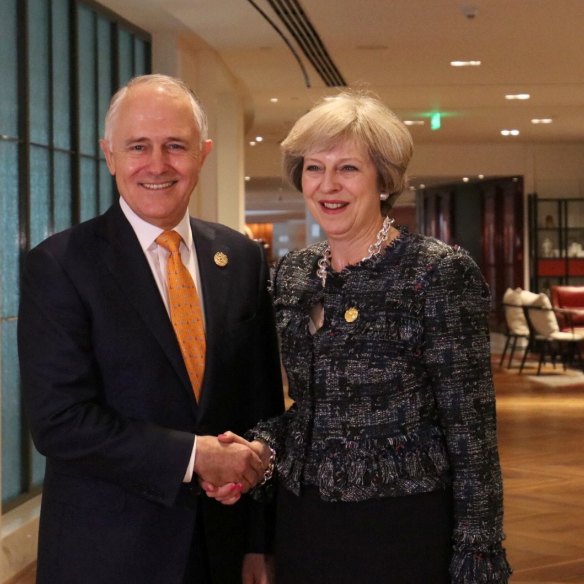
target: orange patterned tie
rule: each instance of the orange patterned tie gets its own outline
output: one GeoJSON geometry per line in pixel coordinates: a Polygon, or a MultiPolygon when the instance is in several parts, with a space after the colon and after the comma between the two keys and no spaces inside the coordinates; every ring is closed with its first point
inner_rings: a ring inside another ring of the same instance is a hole
{"type": "Polygon", "coordinates": [[[180,346],[181,351],[197,401],[199,400],[202,381],[204,372],[206,344],[201,305],[192,277],[182,261],[179,249],[181,237],[176,231],[164,231],[156,240],[157,244],[166,249],[170,254],[167,264],[167,282],[171,321],[180,346]]]}

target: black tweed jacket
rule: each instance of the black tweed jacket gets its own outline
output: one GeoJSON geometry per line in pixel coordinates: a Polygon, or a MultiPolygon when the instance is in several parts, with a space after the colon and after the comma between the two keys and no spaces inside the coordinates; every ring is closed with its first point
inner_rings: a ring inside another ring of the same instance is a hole
{"type": "Polygon", "coordinates": [[[399,237],[379,256],[328,276],[324,290],[315,270],[326,244],[322,243],[288,254],[278,266],[274,284],[275,308],[290,396],[296,402],[285,415],[259,424],[251,434],[268,442],[278,452],[277,467],[280,483],[297,494],[303,484],[317,486],[323,500],[355,502],[372,498],[402,496],[451,488],[454,499],[455,525],[453,535],[454,556],[451,568],[453,583],[506,582],[510,572],[502,546],[502,485],[496,439],[495,400],[490,367],[490,350],[486,316],[490,305],[490,292],[474,261],[464,251],[402,229],[399,237]],[[311,308],[320,302],[324,307],[324,325],[313,335],[309,329],[311,308]]]}

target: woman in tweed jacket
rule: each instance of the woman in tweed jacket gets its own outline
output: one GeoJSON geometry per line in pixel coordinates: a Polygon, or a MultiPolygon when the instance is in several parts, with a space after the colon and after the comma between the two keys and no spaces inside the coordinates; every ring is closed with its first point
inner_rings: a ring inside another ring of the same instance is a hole
{"type": "Polygon", "coordinates": [[[327,241],[288,254],[277,267],[273,289],[276,315],[292,406],[283,416],[263,422],[251,431],[252,446],[266,458],[268,445],[276,455],[278,506],[276,549],[276,584],[340,583],[445,584],[507,583],[510,572],[502,545],[502,486],[496,440],[495,399],[491,376],[487,316],[490,302],[489,291],[475,263],[464,251],[393,226],[388,214],[395,199],[406,187],[406,168],[412,152],[411,138],[405,126],[374,97],[347,93],[321,102],[298,121],[282,145],[286,174],[304,196],[308,208],[327,236],[327,241]]]}

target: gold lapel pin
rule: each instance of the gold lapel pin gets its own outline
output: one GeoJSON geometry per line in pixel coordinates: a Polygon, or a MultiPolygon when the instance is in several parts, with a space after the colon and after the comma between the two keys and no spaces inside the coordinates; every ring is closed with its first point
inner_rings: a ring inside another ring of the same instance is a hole
{"type": "Polygon", "coordinates": [[[344,317],[346,321],[346,322],[351,323],[357,320],[359,313],[358,309],[354,307],[349,307],[345,312],[344,317]]]}
{"type": "Polygon", "coordinates": [[[225,267],[228,263],[228,259],[227,255],[222,252],[216,252],[214,256],[214,260],[215,264],[219,267],[225,267]]]}

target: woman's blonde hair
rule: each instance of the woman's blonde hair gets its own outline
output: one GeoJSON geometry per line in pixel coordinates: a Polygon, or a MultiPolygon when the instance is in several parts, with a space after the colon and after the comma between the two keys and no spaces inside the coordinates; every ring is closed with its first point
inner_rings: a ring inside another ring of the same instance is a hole
{"type": "Polygon", "coordinates": [[[281,144],[284,174],[297,190],[302,191],[301,183],[304,157],[309,152],[327,151],[342,141],[352,140],[365,146],[377,170],[379,191],[389,195],[388,200],[380,202],[382,214],[386,215],[398,197],[408,186],[406,171],[413,152],[413,140],[407,128],[378,98],[367,93],[346,91],[334,97],[325,97],[296,122],[288,135],[281,144]]]}

